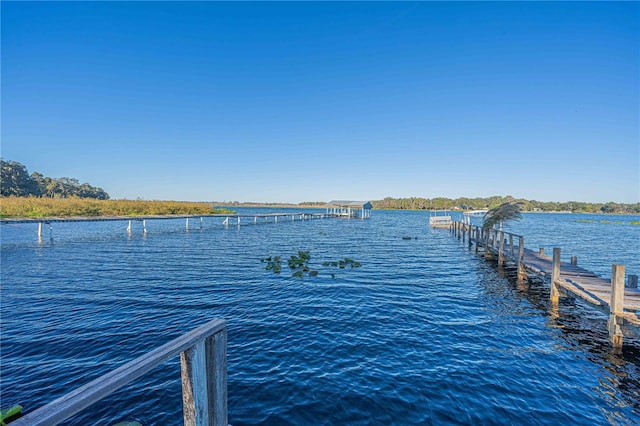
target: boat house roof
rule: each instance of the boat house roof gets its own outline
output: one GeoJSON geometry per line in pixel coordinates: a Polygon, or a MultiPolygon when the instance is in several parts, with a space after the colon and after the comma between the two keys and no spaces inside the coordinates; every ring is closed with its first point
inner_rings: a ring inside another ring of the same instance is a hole
{"type": "Polygon", "coordinates": [[[328,203],[328,205],[332,206],[345,207],[360,208],[367,209],[372,209],[372,206],[370,202],[366,201],[360,201],[340,200],[333,200],[328,203]]]}

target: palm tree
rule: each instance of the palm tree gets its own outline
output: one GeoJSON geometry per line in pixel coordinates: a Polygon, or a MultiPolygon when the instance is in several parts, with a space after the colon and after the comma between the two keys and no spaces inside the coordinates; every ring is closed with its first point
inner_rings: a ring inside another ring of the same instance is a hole
{"type": "Polygon", "coordinates": [[[521,213],[522,202],[511,201],[502,204],[490,210],[484,215],[482,228],[486,231],[499,224],[500,228],[502,227],[502,223],[509,220],[518,220],[522,218],[521,213]]]}

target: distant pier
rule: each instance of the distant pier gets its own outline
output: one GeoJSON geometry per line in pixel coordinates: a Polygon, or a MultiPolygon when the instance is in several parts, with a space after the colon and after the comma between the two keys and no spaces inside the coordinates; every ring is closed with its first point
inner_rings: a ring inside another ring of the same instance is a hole
{"type": "Polygon", "coordinates": [[[579,298],[609,316],[608,325],[609,339],[615,348],[621,348],[625,334],[634,335],[640,331],[640,320],[637,314],[640,309],[640,294],[637,275],[629,275],[625,286],[625,266],[616,264],[612,265],[612,276],[610,280],[605,279],[592,272],[578,266],[576,257],[572,257],[569,263],[561,262],[561,248],[554,248],[552,256],[546,255],[543,247],[536,251],[525,248],[523,236],[495,229],[483,230],[482,227],[462,222],[452,222],[449,229],[452,234],[463,242],[467,242],[470,248],[475,245],[475,253],[482,252],[486,258],[495,259],[499,267],[508,266],[515,268],[518,281],[528,279],[530,274],[538,276],[550,283],[550,302],[556,307],[560,296],[571,296],[579,298]]]}
{"type": "Polygon", "coordinates": [[[73,217],[18,218],[6,218],[0,219],[0,225],[7,224],[38,224],[38,240],[42,241],[45,225],[49,227],[49,238],[53,240],[53,228],[51,224],[69,222],[102,222],[113,221],[128,222],[127,232],[132,233],[134,224],[140,222],[143,234],[147,234],[147,222],[157,220],[172,220],[181,219],[185,220],[185,229],[203,229],[205,219],[216,218],[222,219],[221,224],[225,226],[238,226],[242,224],[275,223],[279,221],[302,221],[316,219],[332,218],[367,219],[371,217],[371,210],[369,202],[359,206],[353,204],[347,205],[333,204],[326,207],[326,213],[292,212],[286,212],[255,214],[224,214],[164,215],[126,216],[73,217]]]}

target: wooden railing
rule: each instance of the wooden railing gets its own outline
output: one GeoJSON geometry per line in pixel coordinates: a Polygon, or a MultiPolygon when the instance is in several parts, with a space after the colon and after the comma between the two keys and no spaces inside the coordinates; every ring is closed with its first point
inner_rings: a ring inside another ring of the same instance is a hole
{"type": "Polygon", "coordinates": [[[475,242],[476,253],[480,247],[485,247],[485,256],[489,257],[494,253],[498,253],[498,265],[504,265],[506,259],[512,260],[517,266],[517,273],[520,278],[524,273],[523,261],[524,255],[524,237],[520,235],[500,230],[493,228],[484,230],[481,226],[471,225],[456,221],[451,224],[450,231],[464,242],[466,240],[470,246],[475,242]],[[518,244],[514,245],[516,239],[518,244]],[[508,243],[505,241],[508,237],[508,243]]]}
{"type": "Polygon", "coordinates": [[[38,425],[47,426],[56,425],[119,389],[163,363],[180,354],[181,368],[184,424],[189,426],[212,425],[228,425],[227,406],[227,380],[226,353],[227,337],[225,320],[215,319],[188,333],[82,386],[11,423],[14,426],[38,425]]]}

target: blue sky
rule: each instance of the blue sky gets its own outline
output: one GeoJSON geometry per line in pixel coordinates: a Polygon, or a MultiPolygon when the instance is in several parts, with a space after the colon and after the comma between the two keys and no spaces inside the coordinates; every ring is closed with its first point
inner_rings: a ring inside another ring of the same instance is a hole
{"type": "Polygon", "coordinates": [[[547,201],[640,202],[640,3],[464,2],[255,2],[1,2],[2,156],[51,177],[69,176],[103,188],[114,198],[279,202],[326,201],[333,199],[380,199],[386,197],[481,197],[499,195],[547,201]]]}

